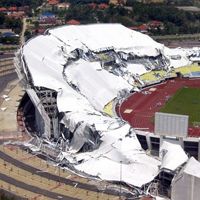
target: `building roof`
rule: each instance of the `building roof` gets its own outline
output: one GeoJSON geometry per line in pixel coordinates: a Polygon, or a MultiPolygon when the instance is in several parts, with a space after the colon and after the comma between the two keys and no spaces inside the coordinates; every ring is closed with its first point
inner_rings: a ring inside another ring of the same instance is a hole
{"type": "Polygon", "coordinates": [[[157,28],[163,26],[163,23],[162,22],[157,20],[152,20],[154,21],[150,21],[148,24],[149,27],[153,28],[157,28]]]}
{"type": "Polygon", "coordinates": [[[0,12],[6,12],[8,10],[4,7],[0,7],[0,12]]]}
{"type": "Polygon", "coordinates": [[[12,18],[16,18],[17,19],[22,18],[25,14],[25,12],[23,11],[17,11],[19,12],[14,12],[9,14],[8,17],[12,18]]]}
{"type": "Polygon", "coordinates": [[[162,163],[160,169],[165,169],[173,171],[175,170],[184,163],[188,160],[188,157],[182,148],[179,144],[174,144],[173,142],[169,141],[163,141],[163,142],[160,147],[160,157],[162,157],[162,163]],[[176,152],[176,154],[173,153],[176,152]]]}
{"type": "Polygon", "coordinates": [[[126,0],[109,0],[109,4],[119,5],[120,4],[125,4],[126,2],[126,0]]]}
{"type": "Polygon", "coordinates": [[[70,4],[68,3],[60,3],[56,5],[58,6],[56,7],[61,8],[69,8],[70,4]]]}
{"type": "Polygon", "coordinates": [[[11,11],[17,11],[17,7],[10,7],[6,10],[11,11]]]}
{"type": "Polygon", "coordinates": [[[56,5],[60,2],[57,0],[48,0],[48,4],[51,5],[56,5]]]}
{"type": "Polygon", "coordinates": [[[65,23],[68,25],[80,25],[80,21],[72,19],[68,21],[65,23]]]}
{"type": "Polygon", "coordinates": [[[106,9],[110,6],[108,4],[102,3],[98,5],[98,8],[101,9],[106,9]]]}
{"type": "Polygon", "coordinates": [[[45,12],[41,14],[40,17],[41,18],[55,18],[55,15],[53,13],[49,12],[45,12]]]}
{"type": "Polygon", "coordinates": [[[139,26],[138,25],[138,30],[143,31],[147,31],[148,29],[148,25],[147,24],[143,24],[139,26]]]}

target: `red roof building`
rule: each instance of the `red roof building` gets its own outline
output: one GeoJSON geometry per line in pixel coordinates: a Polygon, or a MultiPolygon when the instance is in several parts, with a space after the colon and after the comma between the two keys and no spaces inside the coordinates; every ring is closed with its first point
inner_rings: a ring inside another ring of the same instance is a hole
{"type": "Polygon", "coordinates": [[[44,33],[46,29],[42,28],[38,28],[40,29],[36,29],[35,32],[37,34],[43,34],[44,33]]]}
{"type": "Polygon", "coordinates": [[[80,22],[76,20],[73,19],[68,21],[65,23],[68,25],[80,25],[80,22]]]}
{"type": "Polygon", "coordinates": [[[17,7],[9,7],[7,10],[7,11],[12,12],[16,12],[18,10],[17,7]]]}
{"type": "Polygon", "coordinates": [[[149,28],[151,29],[155,29],[155,30],[159,28],[162,29],[164,28],[164,25],[161,21],[155,20],[151,21],[148,23],[149,28]]]}
{"type": "Polygon", "coordinates": [[[29,6],[20,6],[22,7],[18,7],[18,11],[21,11],[28,12],[30,8],[29,6]]]}
{"type": "Polygon", "coordinates": [[[4,7],[0,7],[0,12],[7,12],[7,9],[4,7]]]}
{"type": "Polygon", "coordinates": [[[8,17],[17,19],[21,19],[25,16],[25,12],[23,11],[19,11],[17,12],[13,12],[7,15],[8,17]]]}
{"type": "Polygon", "coordinates": [[[48,0],[48,4],[51,5],[56,5],[60,2],[57,0],[48,0]]]}
{"type": "Polygon", "coordinates": [[[137,26],[128,27],[129,29],[141,32],[142,33],[146,33],[147,35],[149,28],[150,27],[146,24],[141,24],[143,25],[137,26]]]}
{"type": "Polygon", "coordinates": [[[149,26],[147,24],[143,24],[139,26],[138,25],[138,30],[142,33],[148,33],[149,26]]]}
{"type": "Polygon", "coordinates": [[[102,3],[98,5],[98,8],[103,10],[108,8],[110,6],[108,4],[102,3]]]}
{"type": "Polygon", "coordinates": [[[132,30],[139,31],[138,26],[133,26],[131,27],[127,27],[132,30]]]}

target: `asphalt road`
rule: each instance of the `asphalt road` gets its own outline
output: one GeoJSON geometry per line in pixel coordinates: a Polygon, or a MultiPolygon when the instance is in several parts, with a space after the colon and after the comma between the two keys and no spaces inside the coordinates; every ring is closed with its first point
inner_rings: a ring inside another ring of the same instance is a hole
{"type": "Polygon", "coordinates": [[[16,72],[15,72],[2,76],[0,76],[0,93],[4,90],[9,82],[16,79],[17,77],[17,76],[16,72]]]}
{"type": "Polygon", "coordinates": [[[62,194],[57,193],[42,189],[38,187],[31,185],[25,184],[25,183],[12,178],[8,176],[1,173],[0,174],[0,179],[8,183],[24,189],[32,192],[35,193],[46,196],[47,197],[54,199],[58,199],[73,200],[79,200],[76,198],[71,197],[64,195],[60,195],[62,194]]]}
{"type": "MultiPolygon", "coordinates": [[[[97,192],[101,192],[95,185],[91,185],[75,181],[73,181],[69,179],[57,176],[47,172],[39,171],[38,169],[24,163],[20,161],[15,159],[12,157],[1,151],[0,152],[0,157],[5,160],[5,161],[14,165],[17,167],[18,167],[32,173],[33,174],[37,174],[42,177],[59,182],[64,184],[69,185],[74,187],[76,185],[77,188],[80,188],[86,190],[97,192]]],[[[119,192],[107,189],[107,190],[102,191],[106,194],[109,194],[119,196],[119,192]]],[[[128,196],[130,195],[122,193],[124,194],[121,195],[129,197],[128,196]]]]}
{"type": "Polygon", "coordinates": [[[13,58],[14,57],[14,53],[1,53],[0,51],[0,59],[13,58]]]}

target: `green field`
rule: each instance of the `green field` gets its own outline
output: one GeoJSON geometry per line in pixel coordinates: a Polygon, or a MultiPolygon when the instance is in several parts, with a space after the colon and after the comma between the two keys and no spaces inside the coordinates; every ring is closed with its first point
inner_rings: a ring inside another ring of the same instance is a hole
{"type": "Polygon", "coordinates": [[[200,123],[200,88],[186,88],[186,87],[177,91],[177,93],[171,98],[169,100],[165,105],[160,111],[160,112],[178,114],[189,115],[189,123],[190,125],[194,125],[200,123]]]}

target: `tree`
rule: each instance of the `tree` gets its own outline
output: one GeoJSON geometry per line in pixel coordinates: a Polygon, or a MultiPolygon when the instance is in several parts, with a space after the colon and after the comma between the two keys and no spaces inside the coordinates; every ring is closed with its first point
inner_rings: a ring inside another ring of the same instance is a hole
{"type": "Polygon", "coordinates": [[[24,34],[25,38],[26,41],[30,39],[32,37],[32,33],[28,30],[26,30],[24,34]]]}
{"type": "Polygon", "coordinates": [[[0,24],[3,25],[5,20],[5,15],[2,13],[0,13],[0,24]]]}
{"type": "Polygon", "coordinates": [[[4,23],[5,27],[10,28],[11,28],[14,32],[19,34],[21,32],[22,26],[22,21],[19,19],[15,19],[7,17],[6,16],[4,23]]]}

